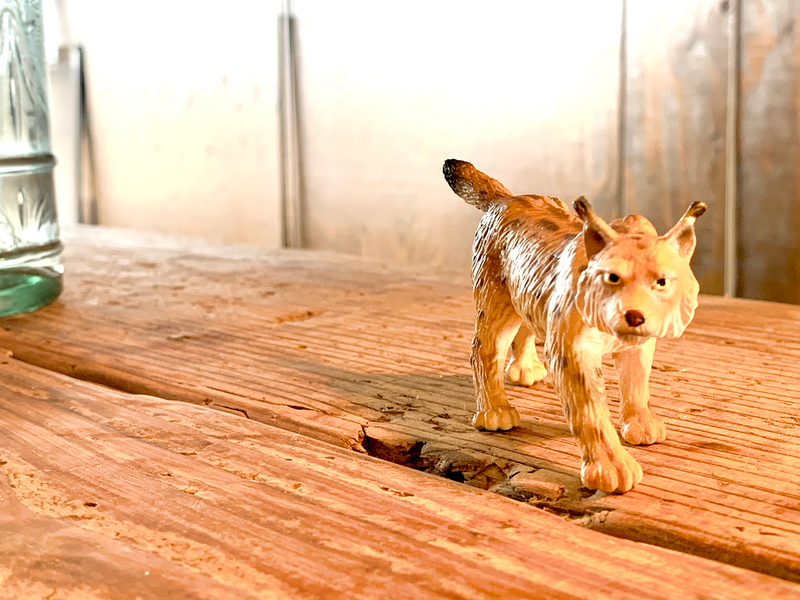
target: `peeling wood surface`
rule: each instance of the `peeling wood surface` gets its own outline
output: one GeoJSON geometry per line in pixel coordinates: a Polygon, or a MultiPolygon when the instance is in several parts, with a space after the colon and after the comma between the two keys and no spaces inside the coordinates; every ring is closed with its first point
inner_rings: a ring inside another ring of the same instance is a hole
{"type": "MultiPolygon", "coordinates": [[[[505,434],[477,432],[467,424],[474,404],[468,361],[473,312],[470,288],[461,276],[320,253],[272,252],[177,241],[131,233],[80,228],[67,237],[65,293],[55,304],[34,313],[0,320],[0,344],[21,361],[128,392],[196,403],[278,427],[309,444],[308,438],[367,453],[520,499],[584,526],[621,537],[672,548],[800,583],[800,308],[768,303],[703,297],[695,321],[681,340],[659,345],[652,377],[653,407],[666,420],[669,438],[665,444],[630,450],[646,472],[643,483],[625,496],[593,494],[580,487],[578,450],[567,429],[559,404],[547,382],[528,389],[510,387],[510,397],[521,412],[523,427],[505,434]]],[[[174,403],[190,414],[232,422],[229,417],[174,403]]],[[[609,400],[616,413],[617,389],[609,368],[609,400]]]]}
{"type": "Polygon", "coordinates": [[[740,124],[740,191],[738,230],[739,273],[737,295],[800,304],[800,170],[800,71],[800,4],[795,0],[742,0],[742,56],[740,124]]]}
{"type": "Polygon", "coordinates": [[[9,359],[0,361],[0,424],[4,431],[0,449],[0,594],[4,598],[58,599],[127,598],[153,599],[314,598],[634,598],[761,598],[800,593],[800,586],[721,564],[580,529],[539,509],[254,422],[188,404],[110,390],[9,359]]]}

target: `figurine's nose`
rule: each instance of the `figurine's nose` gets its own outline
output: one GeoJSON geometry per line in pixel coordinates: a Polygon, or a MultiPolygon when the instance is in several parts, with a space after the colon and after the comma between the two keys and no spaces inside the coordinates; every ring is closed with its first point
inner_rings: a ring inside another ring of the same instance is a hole
{"type": "Polygon", "coordinates": [[[643,314],[639,311],[635,310],[628,310],[625,314],[625,319],[629,326],[633,327],[637,327],[641,325],[645,322],[645,318],[643,314]]]}

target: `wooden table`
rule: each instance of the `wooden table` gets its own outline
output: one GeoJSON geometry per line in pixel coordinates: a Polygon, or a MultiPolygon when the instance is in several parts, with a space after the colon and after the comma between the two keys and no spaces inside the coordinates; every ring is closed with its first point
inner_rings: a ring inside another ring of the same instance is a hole
{"type": "MultiPolygon", "coordinates": [[[[260,250],[101,229],[79,228],[66,234],[66,289],[59,301],[35,313],[0,319],[0,598],[164,598],[759,598],[800,598],[800,307],[704,297],[695,321],[681,340],[660,344],[652,378],[653,406],[666,420],[670,439],[662,445],[630,449],[645,471],[644,481],[625,496],[593,493],[580,486],[577,451],[549,382],[509,391],[522,416],[522,427],[504,434],[477,432],[468,423],[474,400],[468,362],[473,310],[467,276],[321,253],[260,250]]],[[[616,383],[609,368],[611,411],[618,408],[616,383]]]]}

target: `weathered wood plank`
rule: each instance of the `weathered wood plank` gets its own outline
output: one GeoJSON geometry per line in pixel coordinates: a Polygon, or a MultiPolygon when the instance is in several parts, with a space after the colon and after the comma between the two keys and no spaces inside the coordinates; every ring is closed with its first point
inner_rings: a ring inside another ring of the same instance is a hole
{"type": "MultiPolygon", "coordinates": [[[[660,344],[652,377],[653,406],[666,420],[670,439],[664,444],[630,450],[644,468],[645,480],[624,496],[592,495],[580,487],[578,450],[567,429],[558,401],[548,383],[509,391],[522,416],[522,427],[506,434],[477,433],[468,423],[474,404],[468,360],[473,310],[469,286],[454,279],[436,281],[436,274],[340,256],[208,247],[137,245],[135,233],[117,240],[90,241],[98,232],[81,230],[80,237],[70,237],[66,256],[68,277],[64,297],[43,311],[1,320],[0,343],[21,360],[121,389],[204,404],[515,497],[528,500],[586,526],[712,558],[800,582],[800,373],[800,307],[704,297],[696,319],[682,340],[660,344]]],[[[610,403],[616,414],[618,393],[613,372],[608,368],[610,403]]]]}
{"type": "Polygon", "coordinates": [[[800,594],[800,586],[724,565],[583,530],[536,508],[257,423],[184,403],[116,392],[9,359],[0,360],[0,590],[4,598],[90,599],[95,598],[187,599],[242,598],[610,598],[765,598],[800,594]]]}
{"type": "Polygon", "coordinates": [[[740,192],[738,228],[739,260],[738,294],[744,297],[795,303],[800,303],[800,179],[798,168],[800,157],[800,77],[797,72],[800,65],[800,5],[794,0],[742,0],[742,57],[740,127],[740,192]]]}
{"type": "Polygon", "coordinates": [[[677,221],[692,201],[701,200],[708,205],[709,211],[698,223],[698,246],[693,263],[703,294],[722,294],[724,281],[726,99],[728,35],[727,26],[729,3],[716,0],[681,0],[669,2],[627,2],[627,66],[625,116],[625,182],[624,191],[625,213],[645,214],[663,234],[677,221]]]}

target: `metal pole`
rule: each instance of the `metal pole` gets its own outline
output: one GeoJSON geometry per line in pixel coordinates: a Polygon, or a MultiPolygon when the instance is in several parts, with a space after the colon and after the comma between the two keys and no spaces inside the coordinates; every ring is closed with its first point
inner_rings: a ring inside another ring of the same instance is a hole
{"type": "Polygon", "coordinates": [[[739,160],[738,137],[739,104],[740,54],[741,49],[740,26],[741,4],[740,0],[730,0],[730,9],[728,24],[728,60],[726,126],[726,165],[725,210],[724,277],[724,296],[736,297],[738,279],[737,250],[738,177],[739,160]]]}
{"type": "Polygon", "coordinates": [[[279,33],[278,37],[279,49],[279,116],[282,224],[282,246],[290,248],[299,248],[304,246],[303,225],[303,203],[302,176],[298,108],[296,62],[294,35],[294,18],[292,14],[290,0],[283,0],[281,13],[279,17],[279,33]]]}
{"type": "Polygon", "coordinates": [[[622,0],[621,7],[621,18],[619,64],[618,125],[617,133],[618,137],[617,192],[617,213],[614,217],[622,217],[627,215],[625,193],[625,166],[627,162],[627,102],[628,67],[627,44],[627,0],[622,0]]]}

